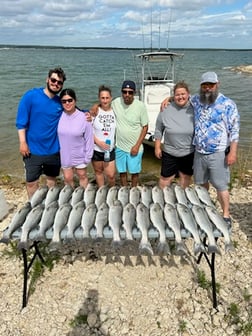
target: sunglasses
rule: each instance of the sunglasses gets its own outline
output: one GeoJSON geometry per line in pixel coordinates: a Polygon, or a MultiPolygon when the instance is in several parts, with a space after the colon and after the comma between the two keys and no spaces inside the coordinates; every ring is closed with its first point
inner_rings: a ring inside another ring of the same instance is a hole
{"type": "Polygon", "coordinates": [[[73,102],[73,99],[71,98],[69,99],[63,99],[61,100],[62,104],[71,103],[73,102]]]}
{"type": "Polygon", "coordinates": [[[134,93],[134,91],[122,90],[122,93],[126,95],[126,94],[133,95],[134,93]]]}
{"type": "Polygon", "coordinates": [[[56,78],[50,78],[50,80],[54,85],[56,83],[61,86],[63,85],[63,81],[55,79],[56,78]]]}

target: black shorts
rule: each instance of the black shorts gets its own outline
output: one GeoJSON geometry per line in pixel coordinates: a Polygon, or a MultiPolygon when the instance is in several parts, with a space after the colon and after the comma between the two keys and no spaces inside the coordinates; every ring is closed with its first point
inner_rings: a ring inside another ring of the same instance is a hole
{"type": "Polygon", "coordinates": [[[40,156],[32,154],[28,157],[23,158],[25,168],[26,176],[26,181],[28,182],[32,182],[38,180],[43,173],[47,176],[53,177],[57,177],[59,175],[61,166],[59,153],[55,153],[57,154],[47,155],[42,155],[40,156]]]}
{"type": "Polygon", "coordinates": [[[163,151],[162,154],[161,175],[163,177],[170,177],[174,175],[178,178],[178,173],[180,172],[186,175],[192,176],[193,174],[193,168],[194,152],[182,157],[176,157],[169,154],[163,151]]]}
{"type": "MultiPolygon", "coordinates": [[[[94,151],[92,159],[92,161],[104,161],[104,152],[94,151]]],[[[110,153],[110,160],[108,161],[114,161],[115,159],[115,149],[113,149],[110,153]]]]}

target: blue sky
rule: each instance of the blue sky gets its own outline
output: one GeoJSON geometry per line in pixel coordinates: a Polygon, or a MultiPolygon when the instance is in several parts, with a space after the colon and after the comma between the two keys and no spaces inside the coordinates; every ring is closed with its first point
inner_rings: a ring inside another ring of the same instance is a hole
{"type": "Polygon", "coordinates": [[[215,48],[238,49],[252,49],[252,1],[212,0],[156,0],[62,0],[58,1],[50,0],[2,0],[0,15],[0,44],[67,46],[72,47],[130,47],[146,48],[150,47],[157,48],[215,48]]]}

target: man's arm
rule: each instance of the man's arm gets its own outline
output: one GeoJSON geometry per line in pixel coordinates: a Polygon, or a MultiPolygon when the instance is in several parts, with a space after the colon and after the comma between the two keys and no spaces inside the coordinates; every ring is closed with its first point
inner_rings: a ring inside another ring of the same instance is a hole
{"type": "Polygon", "coordinates": [[[148,125],[146,125],[142,127],[142,130],[138,139],[136,143],[131,149],[131,155],[135,155],[134,156],[138,154],[139,150],[140,147],[147,133],[148,129],[148,125]]]}
{"type": "Polygon", "coordinates": [[[26,129],[19,129],[18,131],[19,143],[20,145],[19,150],[22,156],[25,157],[30,155],[30,151],[28,145],[26,141],[26,129]]]}
{"type": "Polygon", "coordinates": [[[230,165],[234,164],[237,160],[238,144],[238,142],[236,141],[234,141],[230,143],[230,150],[228,154],[226,156],[226,161],[228,165],[230,165]]]}

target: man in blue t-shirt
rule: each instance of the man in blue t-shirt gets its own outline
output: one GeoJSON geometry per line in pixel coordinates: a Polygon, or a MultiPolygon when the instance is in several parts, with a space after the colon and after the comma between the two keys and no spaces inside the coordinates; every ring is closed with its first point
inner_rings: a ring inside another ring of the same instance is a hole
{"type": "Polygon", "coordinates": [[[34,88],[26,92],[21,99],[18,108],[16,120],[16,126],[18,130],[18,134],[20,146],[20,152],[23,157],[26,175],[26,186],[29,199],[30,199],[39,186],[39,179],[42,174],[46,174],[47,187],[55,186],[56,178],[59,174],[60,168],[59,143],[57,135],[57,127],[59,119],[62,113],[62,107],[61,102],[57,94],[62,90],[64,82],[66,78],[64,71],[60,68],[56,68],[49,70],[45,88],[34,88]]]}

